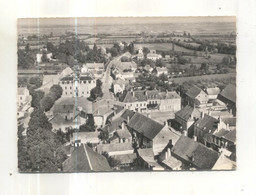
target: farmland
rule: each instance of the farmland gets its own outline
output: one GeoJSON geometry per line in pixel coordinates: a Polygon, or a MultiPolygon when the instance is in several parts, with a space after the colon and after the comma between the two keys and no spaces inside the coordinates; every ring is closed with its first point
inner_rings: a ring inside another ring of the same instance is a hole
{"type": "MultiPolygon", "coordinates": [[[[149,43],[145,44],[135,44],[135,49],[138,49],[140,47],[145,47],[149,49],[161,51],[170,51],[172,48],[172,44],[170,43],[149,43]]],[[[191,50],[175,45],[175,51],[188,52],[193,52],[193,50],[191,50]]]]}
{"type": "Polygon", "coordinates": [[[236,78],[236,73],[230,73],[226,74],[217,74],[207,75],[197,76],[189,77],[173,78],[172,80],[174,83],[181,84],[185,82],[198,82],[204,80],[219,79],[223,79],[236,78]]]}

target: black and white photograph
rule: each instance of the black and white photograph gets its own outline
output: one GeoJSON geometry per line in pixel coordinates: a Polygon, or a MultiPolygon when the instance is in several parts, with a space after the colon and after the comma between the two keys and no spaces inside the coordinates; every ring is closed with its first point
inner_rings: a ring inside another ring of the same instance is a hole
{"type": "Polygon", "coordinates": [[[236,101],[237,48],[236,43],[237,39],[236,16],[219,16],[213,17],[201,16],[199,17],[88,17],[50,18],[20,18],[17,22],[17,163],[19,173],[61,173],[114,172],[138,172],[205,171],[236,170],[237,164],[236,145],[237,141],[236,130],[237,110],[236,101]]]}

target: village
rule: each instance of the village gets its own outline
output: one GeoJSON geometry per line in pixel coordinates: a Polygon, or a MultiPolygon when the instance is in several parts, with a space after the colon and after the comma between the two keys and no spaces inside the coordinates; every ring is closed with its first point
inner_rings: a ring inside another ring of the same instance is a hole
{"type": "MultiPolygon", "coordinates": [[[[120,171],[167,171],[190,170],[231,170],[236,169],[236,86],[235,69],[236,61],[233,41],[226,43],[225,48],[208,41],[199,40],[198,36],[186,31],[174,31],[170,34],[155,35],[142,34],[138,35],[127,35],[124,42],[120,34],[117,40],[108,40],[102,35],[94,39],[89,35],[74,35],[70,32],[60,36],[52,34],[43,37],[39,44],[33,45],[37,37],[20,35],[18,41],[18,107],[17,105],[19,160],[18,164],[20,172],[97,172],[120,171]],[[157,41],[158,45],[167,44],[171,47],[164,51],[154,47],[157,41]],[[93,43],[83,41],[81,36],[86,36],[93,43]],[[36,154],[39,150],[43,153],[39,159],[36,154]],[[180,47],[187,49],[181,52],[180,47]]],[[[219,39],[233,40],[235,35],[232,31],[219,39]]]]}

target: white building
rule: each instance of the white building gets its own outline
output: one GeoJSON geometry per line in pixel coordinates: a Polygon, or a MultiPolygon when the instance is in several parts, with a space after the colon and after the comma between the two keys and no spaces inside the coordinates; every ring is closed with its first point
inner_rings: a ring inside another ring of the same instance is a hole
{"type": "Polygon", "coordinates": [[[156,50],[150,50],[150,53],[147,54],[147,59],[150,59],[155,61],[162,58],[162,56],[158,54],[156,54],[156,50]]]}

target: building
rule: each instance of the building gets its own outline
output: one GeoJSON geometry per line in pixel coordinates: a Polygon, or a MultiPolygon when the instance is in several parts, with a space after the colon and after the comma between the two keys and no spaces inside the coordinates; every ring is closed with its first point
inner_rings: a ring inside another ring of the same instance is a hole
{"type": "Polygon", "coordinates": [[[168,69],[165,67],[159,68],[161,67],[156,67],[154,71],[156,75],[156,76],[160,77],[159,76],[164,74],[165,75],[169,74],[168,73],[168,69]]]}
{"type": "Polygon", "coordinates": [[[143,149],[138,149],[138,153],[137,166],[141,167],[140,168],[140,169],[145,170],[163,171],[165,169],[158,163],[157,162],[154,157],[154,153],[152,149],[153,148],[145,148],[143,149]]]}
{"type": "Polygon", "coordinates": [[[42,56],[45,54],[42,52],[45,52],[46,58],[49,60],[51,60],[53,56],[52,57],[52,53],[45,51],[41,51],[41,52],[36,54],[36,61],[37,63],[41,63],[42,61],[42,56]]]}
{"type": "Polygon", "coordinates": [[[87,63],[84,65],[83,66],[81,69],[81,73],[89,73],[87,72],[91,73],[94,73],[94,71],[103,71],[104,73],[104,63],[97,63],[93,62],[95,63],[87,63]]]}
{"type": "Polygon", "coordinates": [[[143,69],[148,72],[151,73],[153,69],[150,65],[147,64],[143,69]]]}
{"type": "Polygon", "coordinates": [[[113,83],[113,87],[114,93],[115,95],[119,93],[123,93],[123,90],[124,92],[126,82],[121,79],[116,79],[118,80],[114,80],[113,83]]]}
{"type": "Polygon", "coordinates": [[[122,143],[106,144],[101,144],[97,145],[96,150],[99,154],[107,153],[110,156],[114,156],[121,155],[130,154],[134,153],[134,149],[131,142],[126,142],[128,143],[122,143]]]}
{"type": "Polygon", "coordinates": [[[153,148],[154,155],[158,155],[166,146],[169,142],[169,140],[173,138],[173,134],[169,129],[168,124],[163,125],[139,113],[135,113],[132,118],[131,118],[127,124],[127,129],[131,132],[133,139],[133,140],[139,148],[153,148]]]}
{"type": "Polygon", "coordinates": [[[228,109],[231,109],[232,110],[232,114],[235,116],[236,116],[236,86],[232,84],[230,84],[226,86],[221,92],[218,96],[218,99],[223,102],[227,105],[228,109]]]}
{"type": "Polygon", "coordinates": [[[208,170],[213,168],[219,157],[219,153],[207,147],[202,144],[195,141],[194,140],[182,135],[180,138],[172,148],[171,151],[171,155],[178,160],[182,162],[182,169],[192,169],[194,168],[200,170],[208,170]]]}
{"type": "Polygon", "coordinates": [[[208,99],[209,99],[207,94],[201,89],[195,86],[191,87],[186,93],[186,98],[189,105],[193,107],[193,106],[200,107],[205,107],[207,105],[208,101],[208,99]]]}
{"type": "Polygon", "coordinates": [[[77,76],[69,75],[60,79],[59,84],[62,87],[63,91],[62,96],[65,97],[88,97],[90,96],[90,92],[95,86],[96,88],[96,81],[93,77],[89,76],[80,75],[79,77],[77,76]]]}
{"type": "Polygon", "coordinates": [[[71,156],[62,163],[63,171],[64,172],[92,172],[111,171],[111,169],[106,158],[98,153],[96,152],[91,148],[85,144],[80,144],[77,146],[75,146],[74,150],[71,154],[71,156]]]}
{"type": "Polygon", "coordinates": [[[73,146],[76,143],[86,144],[89,143],[96,145],[94,144],[98,144],[100,143],[100,139],[98,138],[99,134],[100,133],[96,131],[94,132],[75,132],[71,135],[70,140],[70,142],[73,146]]]}
{"type": "Polygon", "coordinates": [[[151,60],[155,61],[162,58],[162,56],[156,53],[156,50],[150,50],[150,53],[147,54],[147,59],[151,59],[151,60]]]}
{"type": "Polygon", "coordinates": [[[213,87],[215,88],[208,88],[207,87],[206,92],[208,96],[209,100],[213,100],[217,99],[218,96],[220,92],[220,89],[217,87],[213,87]]]}
{"type": "Polygon", "coordinates": [[[214,146],[216,141],[213,135],[219,133],[221,133],[223,128],[224,129],[229,130],[229,129],[228,125],[223,122],[221,118],[217,119],[213,117],[206,114],[202,113],[202,118],[195,122],[194,127],[194,138],[199,142],[200,142],[208,147],[217,148],[214,146]]]}
{"type": "Polygon", "coordinates": [[[197,109],[188,105],[179,111],[175,113],[175,120],[178,124],[178,129],[177,128],[175,129],[179,130],[183,131],[185,135],[192,136],[193,134],[193,126],[192,126],[197,120],[201,118],[201,112],[197,109]]]}
{"type": "Polygon", "coordinates": [[[18,88],[18,106],[23,106],[31,103],[32,97],[30,94],[28,89],[24,87],[20,88],[18,88]]]}
{"type": "Polygon", "coordinates": [[[126,93],[123,99],[120,100],[125,104],[125,108],[135,111],[140,112],[145,112],[149,109],[157,109],[161,111],[172,111],[174,112],[180,110],[181,106],[181,98],[176,92],[172,91],[160,92],[156,90],[139,90],[133,91],[133,89],[132,89],[126,93]]]}

